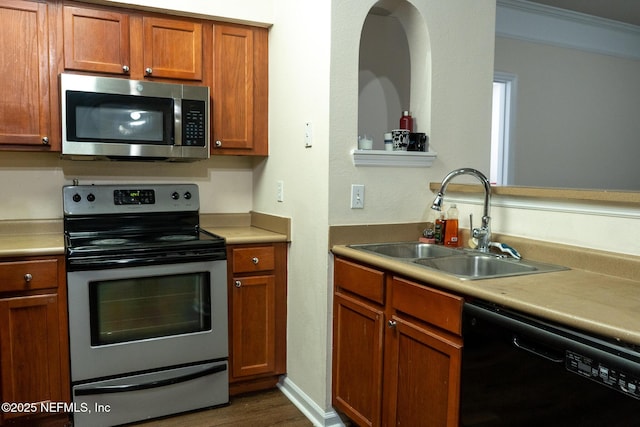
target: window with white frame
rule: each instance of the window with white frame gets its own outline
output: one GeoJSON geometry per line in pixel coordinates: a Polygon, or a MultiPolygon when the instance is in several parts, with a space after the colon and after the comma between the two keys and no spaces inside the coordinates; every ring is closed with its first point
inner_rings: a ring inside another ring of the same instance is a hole
{"type": "Polygon", "coordinates": [[[490,182],[495,185],[508,185],[512,182],[509,170],[509,146],[514,124],[515,112],[516,76],[508,73],[497,72],[494,74],[493,89],[492,113],[491,149],[490,172],[490,182]]]}

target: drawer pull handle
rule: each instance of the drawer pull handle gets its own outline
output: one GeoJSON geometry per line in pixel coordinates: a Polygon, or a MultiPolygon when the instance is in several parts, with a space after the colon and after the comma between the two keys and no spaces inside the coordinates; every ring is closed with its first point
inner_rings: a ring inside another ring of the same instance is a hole
{"type": "Polygon", "coordinates": [[[391,328],[395,328],[397,325],[397,321],[393,320],[389,320],[388,323],[388,327],[391,328]]]}
{"type": "Polygon", "coordinates": [[[148,67],[146,68],[145,69],[145,73],[148,75],[152,75],[153,71],[152,68],[148,67]]]}
{"type": "Polygon", "coordinates": [[[253,257],[252,260],[253,264],[256,265],[259,263],[259,259],[257,257],[253,257]]]}
{"type": "Polygon", "coordinates": [[[27,273],[24,275],[24,279],[26,283],[31,282],[33,278],[32,274],[28,273],[27,273]]]}
{"type": "Polygon", "coordinates": [[[240,288],[242,285],[241,281],[240,280],[236,280],[234,283],[234,284],[236,288],[240,288]]]}

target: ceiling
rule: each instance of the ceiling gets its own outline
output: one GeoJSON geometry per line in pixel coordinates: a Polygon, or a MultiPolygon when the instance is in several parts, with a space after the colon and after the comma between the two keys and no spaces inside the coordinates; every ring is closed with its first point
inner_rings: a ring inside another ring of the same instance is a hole
{"type": "Polygon", "coordinates": [[[640,26],[640,1],[632,0],[527,0],[532,2],[574,11],[634,25],[640,26]]]}

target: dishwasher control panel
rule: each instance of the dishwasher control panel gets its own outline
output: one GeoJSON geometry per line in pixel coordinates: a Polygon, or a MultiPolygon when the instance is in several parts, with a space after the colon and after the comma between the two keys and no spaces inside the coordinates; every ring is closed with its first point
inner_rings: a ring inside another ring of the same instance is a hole
{"type": "Polygon", "coordinates": [[[601,362],[589,357],[567,350],[566,353],[565,365],[567,370],[619,391],[624,394],[640,400],[640,379],[620,369],[611,367],[601,362]]]}

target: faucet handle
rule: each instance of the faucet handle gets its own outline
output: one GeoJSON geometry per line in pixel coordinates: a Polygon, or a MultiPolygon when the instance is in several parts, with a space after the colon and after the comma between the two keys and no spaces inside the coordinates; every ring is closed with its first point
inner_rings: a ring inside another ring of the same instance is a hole
{"type": "Polygon", "coordinates": [[[490,242],[489,245],[490,247],[494,247],[500,250],[501,252],[511,256],[512,257],[517,260],[521,259],[521,255],[520,254],[517,250],[510,246],[504,243],[494,242],[490,242]]]}

